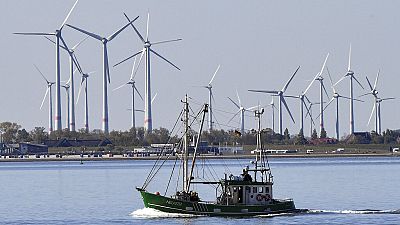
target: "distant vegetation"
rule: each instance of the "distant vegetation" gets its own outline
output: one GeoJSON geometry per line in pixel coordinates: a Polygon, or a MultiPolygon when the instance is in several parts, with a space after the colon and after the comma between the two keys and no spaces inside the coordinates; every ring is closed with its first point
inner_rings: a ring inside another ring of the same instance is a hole
{"type": "MultiPolygon", "coordinates": [[[[164,128],[154,129],[151,134],[146,135],[143,127],[126,131],[111,131],[107,136],[100,130],[94,130],[87,134],[84,129],[79,130],[76,132],[71,132],[66,130],[60,131],[53,131],[50,135],[46,132],[44,127],[36,127],[32,130],[28,131],[16,123],[8,122],[0,122],[0,132],[3,142],[8,143],[30,142],[37,143],[44,143],[44,141],[50,139],[54,140],[62,138],[83,140],[86,139],[102,139],[106,138],[110,140],[114,146],[146,146],[155,143],[167,143],[169,139],[171,144],[179,141],[181,137],[176,135],[171,136],[170,130],[164,128]]],[[[253,130],[242,134],[235,130],[215,130],[211,131],[203,131],[202,140],[214,145],[231,145],[235,144],[244,145],[256,145],[256,132],[253,130]]],[[[293,145],[322,144],[319,140],[326,140],[327,135],[324,130],[321,135],[322,139],[319,138],[315,130],[311,138],[306,139],[302,131],[295,135],[291,135],[286,128],[283,136],[275,133],[270,129],[264,129],[263,142],[267,144],[280,145],[293,145]]],[[[400,143],[400,131],[386,130],[380,135],[373,131],[367,137],[363,136],[353,136],[343,137],[339,144],[396,144],[400,143]]],[[[191,134],[197,133],[192,131],[191,134]]]]}

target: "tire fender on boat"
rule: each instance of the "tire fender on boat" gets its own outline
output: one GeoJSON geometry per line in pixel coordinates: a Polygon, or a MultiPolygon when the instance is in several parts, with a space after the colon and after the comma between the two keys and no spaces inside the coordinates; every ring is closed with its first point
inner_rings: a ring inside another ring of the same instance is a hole
{"type": "Polygon", "coordinates": [[[259,193],[256,197],[257,202],[258,201],[262,201],[264,196],[260,194],[259,193]]]}
{"type": "Polygon", "coordinates": [[[268,194],[267,194],[264,196],[265,200],[266,201],[267,201],[271,200],[271,196],[268,194]]]}

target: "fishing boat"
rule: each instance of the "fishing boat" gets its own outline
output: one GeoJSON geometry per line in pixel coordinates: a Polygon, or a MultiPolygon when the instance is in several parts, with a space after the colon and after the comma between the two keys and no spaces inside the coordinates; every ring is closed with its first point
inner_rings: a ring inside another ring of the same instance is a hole
{"type": "MultiPolygon", "coordinates": [[[[205,116],[208,111],[208,105],[205,103],[198,115],[202,115],[201,122],[196,143],[190,155],[189,154],[189,119],[189,106],[188,97],[185,95],[184,106],[181,115],[183,116],[184,128],[181,150],[176,151],[175,157],[182,162],[181,166],[182,170],[179,170],[182,177],[182,182],[179,189],[172,195],[167,196],[167,191],[163,195],[158,192],[150,192],[146,189],[151,181],[164,163],[169,157],[159,158],[156,162],[142,187],[135,188],[140,192],[145,207],[155,209],[163,212],[172,213],[201,215],[214,216],[252,216],[299,212],[292,199],[275,199],[273,193],[273,179],[266,152],[263,148],[262,141],[261,116],[265,110],[259,109],[255,111],[255,116],[258,120],[257,143],[257,148],[255,152],[255,159],[252,163],[253,168],[246,166],[240,175],[225,174],[222,179],[206,181],[202,180],[197,181],[193,173],[198,155],[198,151],[200,136],[204,123],[205,116]],[[193,185],[212,184],[215,188],[216,197],[215,201],[203,201],[197,192],[193,188],[193,185]],[[189,156],[193,157],[190,164],[189,156]]],[[[167,189],[170,184],[168,180],[167,189]]]]}

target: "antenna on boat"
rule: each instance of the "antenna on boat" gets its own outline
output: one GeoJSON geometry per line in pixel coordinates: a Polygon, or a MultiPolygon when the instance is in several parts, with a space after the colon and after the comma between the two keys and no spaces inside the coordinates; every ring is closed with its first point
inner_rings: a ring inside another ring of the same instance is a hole
{"type": "Polygon", "coordinates": [[[190,178],[188,176],[188,158],[189,154],[188,149],[189,140],[188,142],[189,122],[189,106],[187,93],[183,102],[184,104],[184,133],[183,160],[183,189],[184,191],[186,187],[188,187],[189,180],[190,178]]]}

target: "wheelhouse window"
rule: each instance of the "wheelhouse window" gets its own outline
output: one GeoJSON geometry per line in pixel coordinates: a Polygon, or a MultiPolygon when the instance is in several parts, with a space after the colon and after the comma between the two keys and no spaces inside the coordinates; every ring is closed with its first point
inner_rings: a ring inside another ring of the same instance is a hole
{"type": "Polygon", "coordinates": [[[253,187],[253,193],[259,193],[257,191],[257,187],[253,187]]]}
{"type": "Polygon", "coordinates": [[[245,187],[246,192],[251,193],[251,188],[248,186],[245,187]]]}
{"type": "Polygon", "coordinates": [[[258,190],[259,193],[263,193],[263,187],[259,187],[258,190]]]}
{"type": "Polygon", "coordinates": [[[270,191],[269,192],[269,187],[267,185],[265,188],[265,193],[269,193],[270,191]]]}

